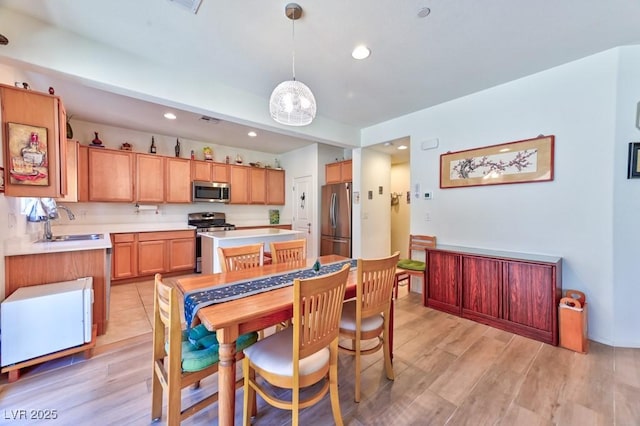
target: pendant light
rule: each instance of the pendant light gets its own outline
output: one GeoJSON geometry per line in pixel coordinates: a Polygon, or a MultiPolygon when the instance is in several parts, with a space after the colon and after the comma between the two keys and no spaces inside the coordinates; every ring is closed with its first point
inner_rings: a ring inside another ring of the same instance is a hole
{"type": "Polygon", "coordinates": [[[285,15],[292,20],[292,39],[293,43],[292,64],[293,77],[292,80],[282,82],[275,88],[271,95],[269,105],[271,117],[278,123],[291,126],[304,126],[310,124],[316,116],[316,102],[313,94],[309,88],[304,84],[296,80],[295,75],[295,21],[301,17],[302,13],[302,7],[295,3],[288,3],[285,8],[285,15]]]}

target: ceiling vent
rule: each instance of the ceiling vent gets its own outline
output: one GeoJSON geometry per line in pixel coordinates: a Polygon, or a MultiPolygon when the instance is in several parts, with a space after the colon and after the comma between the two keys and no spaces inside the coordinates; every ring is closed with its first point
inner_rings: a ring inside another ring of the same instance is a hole
{"type": "Polygon", "coordinates": [[[171,1],[171,2],[186,8],[190,10],[192,13],[196,14],[199,8],[202,1],[203,0],[168,0],[171,1]]]}
{"type": "Polygon", "coordinates": [[[203,115],[202,117],[201,115],[201,120],[207,122],[214,124],[217,124],[221,121],[219,119],[203,115]]]}

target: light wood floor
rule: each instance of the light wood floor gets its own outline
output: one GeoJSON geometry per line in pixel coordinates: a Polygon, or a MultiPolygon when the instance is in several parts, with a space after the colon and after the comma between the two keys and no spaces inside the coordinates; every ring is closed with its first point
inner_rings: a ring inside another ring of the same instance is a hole
{"type": "MultiPolygon", "coordinates": [[[[640,425],[640,349],[615,348],[591,342],[589,355],[583,355],[528,339],[423,307],[419,295],[402,293],[396,308],[394,382],[385,378],[380,352],[364,358],[362,402],[353,403],[353,358],[341,354],[339,361],[341,411],[346,425],[640,425]]],[[[8,385],[4,374],[0,383],[0,424],[39,424],[38,421],[8,421],[16,410],[57,410],[57,420],[42,420],[41,424],[150,425],[150,402],[152,281],[113,287],[111,317],[108,334],[100,339],[91,359],[87,360],[74,356],[31,368],[15,383],[8,385]]],[[[333,424],[328,396],[322,403],[301,412],[301,425],[333,424]]],[[[259,413],[254,425],[285,425],[290,423],[290,414],[266,405],[258,398],[259,413]]],[[[217,404],[182,423],[186,425],[217,424],[217,404]]],[[[187,399],[216,386],[216,376],[203,381],[201,390],[184,390],[182,398],[187,399]]],[[[236,423],[241,422],[242,390],[237,395],[236,423]]]]}

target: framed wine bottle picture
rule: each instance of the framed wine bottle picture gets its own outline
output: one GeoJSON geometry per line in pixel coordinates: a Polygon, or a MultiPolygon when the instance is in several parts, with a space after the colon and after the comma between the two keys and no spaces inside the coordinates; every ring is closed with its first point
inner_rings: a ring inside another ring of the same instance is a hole
{"type": "Polygon", "coordinates": [[[8,127],[9,157],[7,160],[9,168],[9,172],[10,184],[48,186],[49,184],[49,176],[47,131],[47,127],[39,127],[15,123],[7,123],[8,127]]]}

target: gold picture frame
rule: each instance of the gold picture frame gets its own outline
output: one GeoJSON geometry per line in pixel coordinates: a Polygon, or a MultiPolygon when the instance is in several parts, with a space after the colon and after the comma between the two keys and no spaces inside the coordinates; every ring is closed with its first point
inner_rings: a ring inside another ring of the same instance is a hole
{"type": "Polygon", "coordinates": [[[9,183],[13,185],[22,185],[45,186],[49,186],[49,167],[47,129],[48,128],[15,123],[7,123],[8,129],[8,153],[7,166],[9,169],[9,183]]]}
{"type": "Polygon", "coordinates": [[[440,188],[453,188],[474,186],[551,181],[554,177],[554,135],[550,136],[540,136],[536,138],[460,151],[443,153],[440,157],[440,188]]]}

